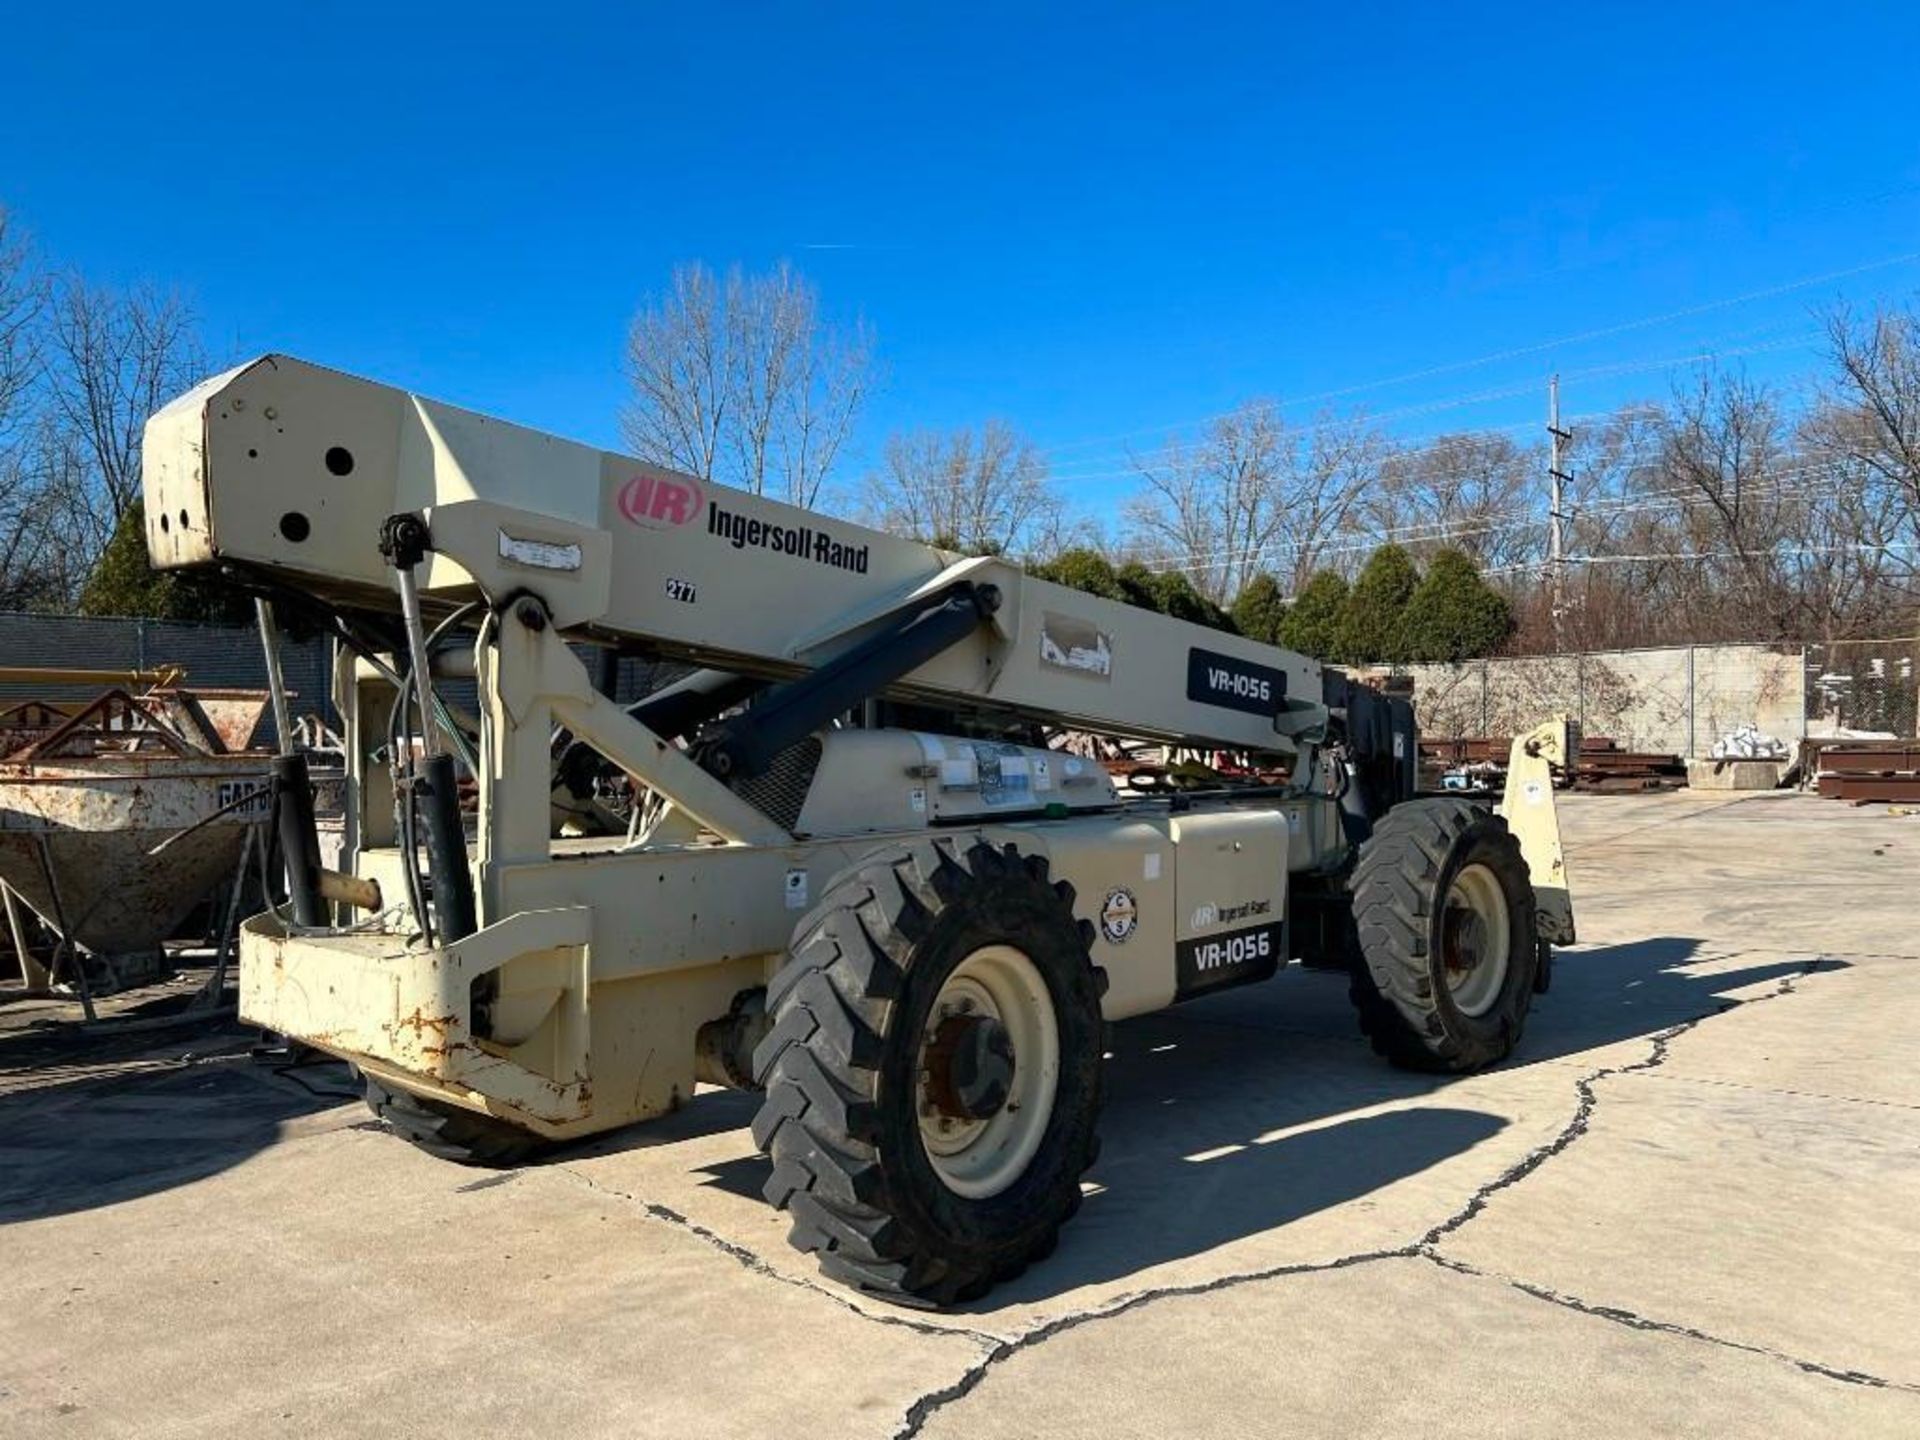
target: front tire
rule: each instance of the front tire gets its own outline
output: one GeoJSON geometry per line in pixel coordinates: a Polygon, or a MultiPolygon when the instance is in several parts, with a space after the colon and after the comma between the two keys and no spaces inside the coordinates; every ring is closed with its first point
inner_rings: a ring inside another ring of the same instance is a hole
{"type": "Polygon", "coordinates": [[[1351,993],[1362,1027],[1377,1051],[1399,1066],[1428,1071],[1463,1073],[1496,1063],[1508,1055],[1523,1034],[1539,964],[1534,895],[1525,859],[1502,817],[1466,801],[1434,798],[1405,802],[1391,809],[1364,844],[1349,882],[1362,962],[1354,966],[1351,993]]]}
{"type": "Polygon", "coordinates": [[[834,1280],[908,1304],[943,1305],[971,1300],[1052,1250],[1060,1226],[1079,1208],[1081,1176],[1095,1158],[1104,1033],[1099,1001],[1105,977],[1090,961],[1091,926],[1074,918],[1072,886],[1050,881],[1047,860],[976,840],[962,854],[952,842],[931,841],[885,850],[842,878],[797,929],[789,961],[768,987],[769,1034],[754,1053],[755,1076],[767,1092],[752,1133],[774,1164],[765,1197],[792,1217],[790,1239],[834,1280]]]}
{"type": "Polygon", "coordinates": [[[511,1168],[539,1159],[555,1148],[555,1142],[496,1118],[388,1086],[363,1071],[366,1107],[395,1133],[418,1148],[441,1159],[484,1168],[511,1168]]]}

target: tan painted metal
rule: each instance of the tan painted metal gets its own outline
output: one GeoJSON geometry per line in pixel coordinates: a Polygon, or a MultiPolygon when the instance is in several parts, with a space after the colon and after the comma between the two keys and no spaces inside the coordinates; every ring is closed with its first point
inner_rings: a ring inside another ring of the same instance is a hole
{"type": "Polygon", "coordinates": [[[1567,769],[1578,748],[1574,727],[1564,714],[1513,740],[1502,801],[1497,808],[1520,844],[1535,890],[1538,931],[1542,937],[1555,944],[1570,945],[1577,939],[1569,882],[1554,797],[1553,768],[1567,769]]]}
{"type": "MultiPolygon", "coordinates": [[[[963,557],[678,475],[287,358],[269,356],[212,379],[153,417],[146,436],[148,543],[159,566],[229,562],[330,599],[392,609],[393,583],[374,542],[382,519],[401,510],[424,515],[434,546],[420,589],[434,614],[474,598],[490,602],[467,667],[480,691],[475,934],[437,949],[410,943],[404,910],[352,928],[298,933],[270,914],[242,932],[242,1015],[356,1062],[388,1083],[500,1115],[551,1136],[575,1135],[662,1113],[693,1093],[700,1026],[727,1016],[783,962],[794,925],[841,872],[893,844],[938,833],[961,851],[977,839],[1045,856],[1094,930],[1093,957],[1110,975],[1105,1011],[1113,1019],[1159,1009],[1177,997],[1176,947],[1283,923],[1289,873],[1337,867],[1347,845],[1317,747],[1327,724],[1320,665],[1306,657],[1032,579],[1001,559],[963,557]],[[994,586],[1001,603],[975,633],[903,678],[890,693],[959,713],[977,709],[1116,735],[1259,753],[1294,776],[1290,795],[1125,802],[1099,765],[1062,753],[899,731],[830,731],[791,830],[597,691],[567,639],[641,638],[652,653],[775,679],[815,669],[909,607],[962,583],[994,586]],[[551,741],[562,727],[632,777],[647,802],[627,836],[553,838],[551,741]]],[[[376,667],[343,659],[335,678],[347,741],[348,849],[355,873],[390,898],[408,893],[383,748],[394,686],[376,667]]]]}
{"type": "Polygon", "coordinates": [[[354,908],[377,912],[383,908],[382,892],[378,881],[324,868],[318,874],[318,889],[322,899],[354,908]]]}
{"type": "Polygon", "coordinates": [[[1324,721],[1318,663],[1302,656],[1034,579],[998,559],[971,559],[684,476],[292,359],[271,355],[214,378],[169,405],[149,421],[144,459],[149,553],[162,568],[224,559],[260,567],[317,594],[391,606],[392,581],[373,540],[384,516],[410,510],[425,513],[437,547],[421,587],[431,602],[536,589],[561,628],[647,638],[660,653],[772,674],[795,674],[833,656],[912,599],[964,579],[998,585],[1003,603],[991,626],[906,677],[900,692],[1007,708],[1115,734],[1281,752],[1324,721]],[[1279,734],[1267,716],[1187,699],[1190,652],[1195,647],[1280,671],[1296,704],[1279,734]]]}

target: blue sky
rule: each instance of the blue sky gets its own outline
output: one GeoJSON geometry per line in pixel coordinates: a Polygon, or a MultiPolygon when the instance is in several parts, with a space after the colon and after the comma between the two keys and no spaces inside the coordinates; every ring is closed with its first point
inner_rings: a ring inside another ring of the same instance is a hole
{"type": "Polygon", "coordinates": [[[888,374],[859,437],[868,454],[891,428],[1011,419],[1049,449],[1068,493],[1095,514],[1125,493],[1124,448],[1254,395],[1364,402],[1406,435],[1540,418],[1545,373],[1559,367],[1574,414],[1666,387],[1659,361],[1716,347],[1764,377],[1809,369],[1810,308],[1837,298],[1912,297],[1920,287],[1920,145],[1909,60],[1920,47],[1920,5],[1328,6],[719,5],[701,6],[147,5],[21,6],[7,19],[0,197],[51,256],[103,279],[156,278],[191,294],[218,353],[284,350],[601,444],[616,443],[620,341],[633,306],[682,259],[761,266],[786,256],[818,283],[829,309],[871,321],[888,374]]]}

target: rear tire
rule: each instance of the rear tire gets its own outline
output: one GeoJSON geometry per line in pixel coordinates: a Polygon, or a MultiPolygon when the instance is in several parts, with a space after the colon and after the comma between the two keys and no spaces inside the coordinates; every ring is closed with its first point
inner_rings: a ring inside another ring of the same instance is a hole
{"type": "Polygon", "coordinates": [[[1350,990],[1364,1032],[1377,1052],[1405,1068],[1451,1073],[1472,1071],[1505,1059],[1521,1038],[1535,986],[1539,958],[1533,889],[1524,856],[1502,817],[1464,800],[1434,798],[1405,802],[1391,809],[1364,844],[1349,882],[1360,950],[1350,990]]]}
{"type": "Polygon", "coordinates": [[[962,854],[951,841],[930,841],[884,850],[841,878],[797,930],[788,962],[768,986],[769,1033],[754,1053],[754,1072],[767,1093],[752,1133],[774,1164],[765,1197],[792,1217],[790,1240],[839,1282],[907,1304],[939,1306],[971,1300],[1053,1250],[1060,1226],[1079,1208],[1081,1176],[1095,1159],[1104,1034],[1099,1004],[1105,977],[1089,960],[1092,926],[1074,918],[1072,886],[1050,881],[1047,860],[976,840],[962,854]]]}
{"type": "Polygon", "coordinates": [[[496,1118],[388,1087],[369,1075],[363,1075],[367,1107],[395,1133],[436,1158],[479,1167],[508,1168],[537,1159],[554,1148],[556,1143],[496,1118]]]}

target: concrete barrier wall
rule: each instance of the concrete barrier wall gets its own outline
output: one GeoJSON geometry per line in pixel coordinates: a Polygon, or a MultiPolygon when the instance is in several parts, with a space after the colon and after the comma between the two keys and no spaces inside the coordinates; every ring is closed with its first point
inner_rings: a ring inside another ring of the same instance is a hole
{"type": "Polygon", "coordinates": [[[1725,645],[1600,652],[1568,656],[1526,657],[1406,667],[1414,682],[1414,700],[1422,733],[1437,738],[1511,735],[1561,711],[1578,718],[1586,734],[1614,738],[1624,749],[1689,755],[1707,755],[1716,737],[1746,722],[1792,745],[1806,732],[1805,661],[1801,649],[1754,645],[1725,645]]]}

